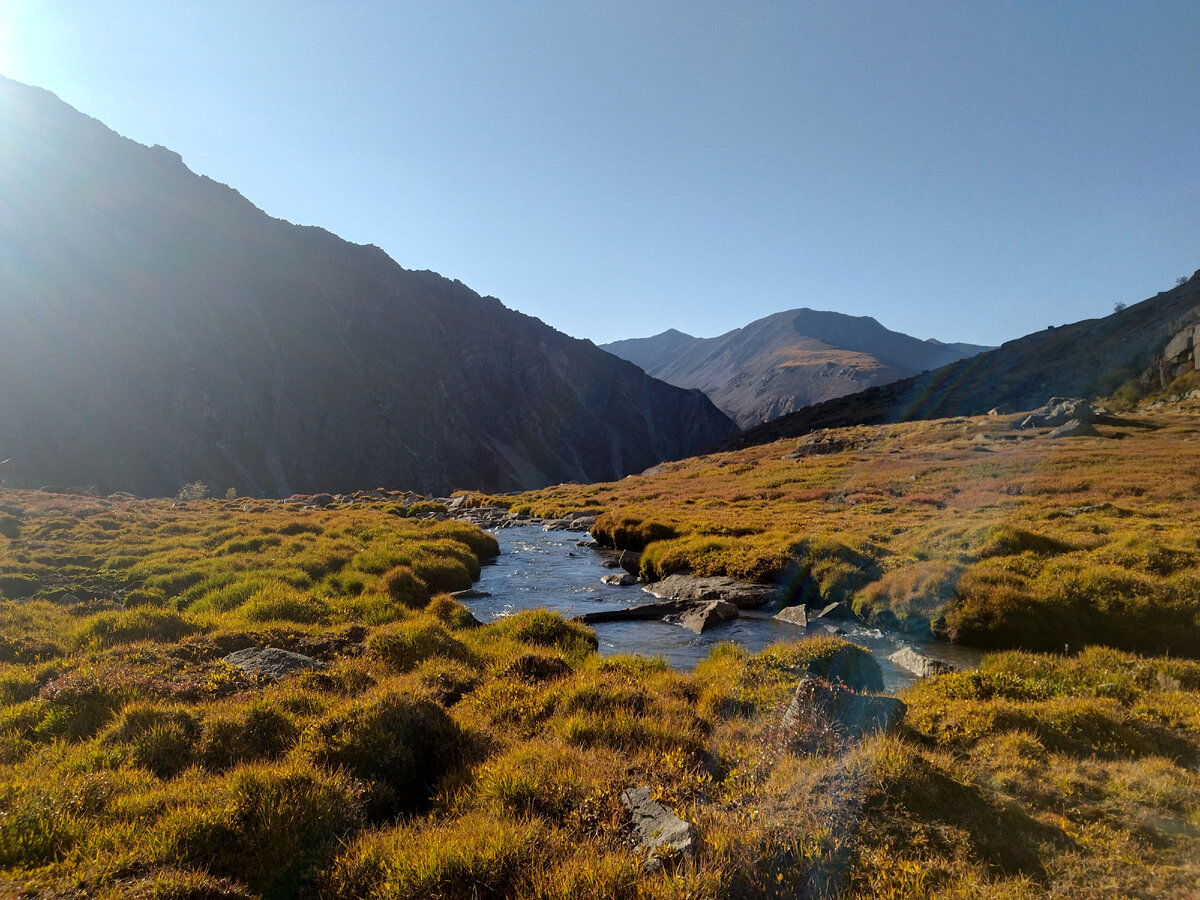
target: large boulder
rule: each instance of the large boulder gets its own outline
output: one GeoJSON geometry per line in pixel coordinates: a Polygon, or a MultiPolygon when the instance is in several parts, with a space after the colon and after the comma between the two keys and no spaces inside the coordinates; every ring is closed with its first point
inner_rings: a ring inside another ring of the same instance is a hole
{"type": "Polygon", "coordinates": [[[664,621],[678,625],[699,634],[716,625],[739,617],[738,607],[728,602],[721,600],[713,600],[700,604],[694,604],[682,613],[665,617],[664,621]]]}
{"type": "Polygon", "coordinates": [[[781,730],[786,740],[816,726],[820,728],[830,724],[838,734],[853,739],[872,733],[892,731],[901,723],[907,711],[906,705],[897,698],[856,693],[839,684],[807,676],[799,681],[782,719],[781,730]]]}
{"type": "Polygon", "coordinates": [[[662,599],[683,600],[695,603],[707,603],[714,600],[721,600],[732,604],[740,609],[750,609],[757,608],[775,599],[778,591],[776,587],[738,581],[724,576],[703,577],[675,574],[644,587],[644,591],[662,599]]]}
{"type": "Polygon", "coordinates": [[[1070,437],[1096,437],[1101,435],[1090,422],[1077,419],[1072,419],[1050,431],[1047,437],[1056,439],[1070,437]]]}
{"type": "Polygon", "coordinates": [[[1047,404],[1031,412],[1021,423],[1021,428],[1058,427],[1074,419],[1084,423],[1090,423],[1095,420],[1095,413],[1088,401],[1081,398],[1070,398],[1052,397],[1047,404]]]}

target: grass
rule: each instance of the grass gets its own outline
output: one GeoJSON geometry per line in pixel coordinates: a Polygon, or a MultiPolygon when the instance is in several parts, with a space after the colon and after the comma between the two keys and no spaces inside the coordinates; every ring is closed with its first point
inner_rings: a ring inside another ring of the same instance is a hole
{"type": "Polygon", "coordinates": [[[842,454],[785,461],[786,444],[686,461],[611,485],[565,486],[505,500],[545,512],[603,508],[612,541],[640,548],[647,576],[688,569],[783,583],[795,599],[844,600],[868,616],[1014,648],[989,655],[976,671],[935,676],[904,693],[905,722],[885,735],[841,719],[833,685],[878,692],[881,670],[868,652],[831,636],[775,646],[758,653],[723,644],[691,672],[675,672],[658,659],[599,656],[594,632],[545,611],[526,611],[483,627],[447,591],[471,580],[496,549],[493,537],[468,526],[399,515],[392,504],[316,510],[214,499],[167,502],[0,490],[0,783],[0,894],[50,898],[510,897],[515,898],[1190,897],[1200,877],[1200,663],[1192,659],[1198,542],[1192,419],[1158,412],[1125,439],[1058,444],[1016,439],[1002,418],[844,431],[842,454]],[[692,825],[696,853],[649,869],[630,834],[621,791],[643,785],[692,825]],[[275,646],[316,657],[324,666],[273,681],[224,664],[222,656],[248,646],[275,646]],[[782,714],[801,676],[815,677],[814,702],[785,730],[782,714]]]}
{"type": "Polygon", "coordinates": [[[1128,415],[1125,426],[1100,426],[1105,437],[1056,440],[1016,428],[1021,416],[994,416],[839,429],[823,436],[843,443],[845,450],[826,456],[787,458],[795,443],[788,441],[664,464],[646,474],[607,484],[559,486],[490,501],[549,516],[585,506],[603,509],[593,535],[611,547],[641,551],[641,577],[653,581],[679,571],[779,584],[794,603],[846,602],[870,622],[984,647],[1056,651],[1100,644],[1153,654],[1200,656],[1200,485],[1196,473],[1200,416],[1184,404],[1128,415]]]}

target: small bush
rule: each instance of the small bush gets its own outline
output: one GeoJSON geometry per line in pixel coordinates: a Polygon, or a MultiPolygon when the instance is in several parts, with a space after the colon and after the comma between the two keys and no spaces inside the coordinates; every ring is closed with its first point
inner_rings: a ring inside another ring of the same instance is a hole
{"type": "Polygon", "coordinates": [[[463,758],[467,745],[466,736],[435,701],[428,696],[396,693],[382,693],[368,699],[352,703],[323,718],[305,731],[301,745],[305,755],[319,765],[347,772],[364,783],[368,792],[368,813],[376,820],[390,818],[401,812],[420,810],[426,806],[440,778],[463,758]]]}
{"type": "Polygon", "coordinates": [[[299,737],[299,730],[289,717],[263,701],[257,701],[247,708],[225,716],[215,716],[205,722],[197,756],[205,768],[214,771],[223,771],[242,763],[274,759],[291,749],[299,737]]]}
{"type": "Polygon", "coordinates": [[[619,513],[605,512],[598,517],[591,531],[595,539],[603,545],[622,550],[643,551],[651,543],[677,537],[678,533],[674,527],[660,522],[649,521],[619,513]]]}
{"type": "Polygon", "coordinates": [[[397,565],[386,571],[380,578],[378,589],[389,596],[393,600],[411,609],[420,609],[425,607],[430,598],[428,587],[424,581],[418,578],[412,567],[408,565],[397,565]]]}
{"type": "Polygon", "coordinates": [[[133,704],[124,708],[114,725],[105,736],[105,743],[129,745],[132,761],[162,778],[171,778],[190,765],[194,752],[194,746],[199,726],[194,716],[186,710],[175,708],[166,708],[153,704],[133,704]]]}

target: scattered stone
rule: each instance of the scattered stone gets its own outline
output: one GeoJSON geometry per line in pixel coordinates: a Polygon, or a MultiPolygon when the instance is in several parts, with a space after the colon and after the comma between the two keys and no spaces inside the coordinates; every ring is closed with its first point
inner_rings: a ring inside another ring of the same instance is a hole
{"type": "Polygon", "coordinates": [[[695,604],[680,614],[663,617],[665,622],[676,624],[693,632],[699,634],[718,624],[738,618],[739,614],[738,607],[731,603],[721,600],[712,600],[702,604],[695,604]]]}
{"type": "Polygon", "coordinates": [[[1095,412],[1087,400],[1080,398],[1068,398],[1052,397],[1046,405],[1030,413],[1020,424],[1021,428],[1057,427],[1074,420],[1089,424],[1095,420],[1095,412]]]}
{"type": "Polygon", "coordinates": [[[619,574],[612,574],[603,576],[601,580],[604,584],[620,586],[627,586],[636,584],[638,579],[625,571],[619,574]]]}
{"type": "Polygon", "coordinates": [[[944,661],[923,654],[908,646],[904,646],[888,657],[892,663],[922,678],[945,673],[959,671],[958,667],[944,661]]]}
{"type": "Polygon", "coordinates": [[[783,459],[797,459],[815,456],[831,455],[841,452],[846,449],[847,445],[845,441],[834,439],[819,439],[803,442],[793,451],[784,455],[783,459]]]}
{"type": "Polygon", "coordinates": [[[1068,517],[1074,517],[1083,514],[1113,509],[1116,507],[1110,502],[1103,502],[1102,504],[1090,505],[1062,510],[1061,515],[1068,517]]]}
{"type": "Polygon", "coordinates": [[[274,680],[293,671],[301,670],[322,669],[325,664],[305,655],[277,648],[261,648],[251,647],[228,654],[222,658],[224,662],[237,667],[248,673],[260,673],[274,680]]]}
{"type": "Polygon", "coordinates": [[[658,598],[696,602],[708,602],[712,600],[723,600],[741,609],[757,608],[776,599],[777,587],[741,582],[724,576],[698,577],[687,575],[672,575],[660,581],[644,586],[644,591],[658,598]]]}
{"type": "Polygon", "coordinates": [[[828,624],[838,621],[857,622],[858,618],[849,607],[839,601],[818,609],[809,609],[807,613],[809,624],[822,620],[821,624],[828,624]]]}
{"type": "Polygon", "coordinates": [[[807,609],[802,603],[785,608],[774,616],[775,619],[800,627],[807,627],[808,623],[807,609]]]}
{"type": "Polygon", "coordinates": [[[656,861],[657,865],[647,865],[651,869],[661,869],[663,856],[692,855],[693,843],[690,825],[675,815],[672,810],[653,799],[651,788],[645,786],[624,790],[621,795],[621,803],[629,810],[636,835],[639,841],[637,852],[649,852],[651,860],[656,861]]]}
{"type": "Polygon", "coordinates": [[[1072,419],[1055,428],[1048,434],[1049,438],[1081,437],[1085,436],[1092,437],[1100,436],[1099,432],[1088,422],[1077,419],[1072,419]]]}

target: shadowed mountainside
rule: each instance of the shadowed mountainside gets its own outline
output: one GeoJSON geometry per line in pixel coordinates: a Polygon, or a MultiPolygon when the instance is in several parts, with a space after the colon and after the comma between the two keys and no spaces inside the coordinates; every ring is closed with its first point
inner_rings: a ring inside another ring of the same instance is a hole
{"type": "Polygon", "coordinates": [[[775,313],[715,338],[699,339],[673,329],[653,337],[618,341],[601,347],[640,366],[649,374],[680,387],[701,389],[742,427],[751,427],[810,405],[890,382],[976,354],[986,348],[965,344],[949,344],[920,340],[885,328],[872,318],[804,308],[775,313]]]}
{"type": "Polygon", "coordinates": [[[1200,321],[1200,270],[1185,283],[1105,317],[1052,328],[1011,341],[998,348],[924,374],[815,405],[748,430],[724,443],[723,448],[746,447],[805,434],[817,429],[862,424],[878,424],[983,414],[996,407],[1022,411],[1043,405],[1050,396],[1106,396],[1128,380],[1140,377],[1158,377],[1164,384],[1168,374],[1153,376],[1151,370],[1161,365],[1164,348],[1176,333],[1200,321]]]}
{"type": "Polygon", "coordinates": [[[351,244],[323,230],[272,219],[229,187],[190,172],[175,152],[128,141],[44,91],[0,78],[0,291],[6,316],[0,336],[0,456],[10,458],[0,473],[11,484],[65,483],[149,494],[172,494],[187,480],[269,494],[393,485],[437,493],[464,486],[511,490],[570,480],[603,481],[701,451],[737,430],[702,394],[652,380],[635,367],[433,272],[404,270],[377,247],[351,244]]]}

